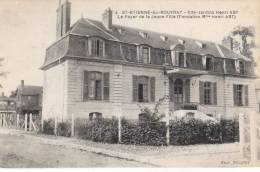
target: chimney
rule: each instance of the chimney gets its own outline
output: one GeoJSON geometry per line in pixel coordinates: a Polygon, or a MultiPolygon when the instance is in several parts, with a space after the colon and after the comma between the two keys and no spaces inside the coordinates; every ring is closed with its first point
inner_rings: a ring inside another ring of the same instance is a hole
{"type": "Polygon", "coordinates": [[[57,15],[56,28],[56,39],[57,39],[61,37],[67,33],[67,32],[70,28],[70,23],[71,7],[71,3],[67,0],[62,4],[61,5],[61,0],[59,0],[59,6],[57,10],[56,11],[57,15]]]}
{"type": "Polygon", "coordinates": [[[24,80],[21,80],[21,87],[24,87],[24,80]]]}
{"type": "Polygon", "coordinates": [[[233,50],[233,45],[234,41],[233,43],[233,38],[229,36],[225,37],[224,38],[222,41],[222,45],[231,50],[233,50]]]}
{"type": "Polygon", "coordinates": [[[102,22],[104,26],[107,30],[111,30],[112,26],[112,11],[109,7],[108,9],[106,9],[102,15],[102,22]]]}

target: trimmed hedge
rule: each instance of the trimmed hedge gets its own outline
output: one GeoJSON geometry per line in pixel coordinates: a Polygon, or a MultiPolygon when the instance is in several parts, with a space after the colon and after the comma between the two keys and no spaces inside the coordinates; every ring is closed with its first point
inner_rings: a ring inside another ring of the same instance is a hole
{"type": "MultiPolygon", "coordinates": [[[[183,119],[181,120],[176,120],[170,121],[170,127],[169,125],[170,135],[170,145],[177,145],[204,144],[234,142],[239,140],[239,130],[238,121],[232,120],[223,120],[219,123],[214,123],[210,121],[203,122],[203,121],[195,119],[183,119]]],[[[125,144],[144,145],[148,145],[157,146],[166,145],[166,126],[165,122],[131,122],[125,119],[122,119],[121,142],[125,144]]],[[[91,140],[96,142],[109,143],[118,143],[118,120],[115,118],[109,119],[105,119],[96,119],[91,121],[87,120],[82,120],[78,125],[76,122],[75,129],[76,136],[82,139],[91,140]]],[[[57,130],[57,135],[69,137],[71,134],[71,126],[70,122],[62,122],[58,123],[57,130]]],[[[49,119],[43,122],[43,133],[54,135],[54,119],[49,119]]]]}
{"type": "Polygon", "coordinates": [[[128,144],[143,145],[149,145],[158,146],[165,145],[166,143],[166,127],[165,123],[161,122],[153,123],[133,123],[129,122],[126,120],[122,120],[122,132],[121,139],[122,143],[128,144]]]}
{"type": "Polygon", "coordinates": [[[191,119],[189,120],[175,120],[170,122],[170,144],[175,145],[187,145],[191,144],[208,143],[215,143],[220,142],[220,125],[215,123],[209,122],[211,121],[204,122],[200,120],[195,119],[191,119]]]}
{"type": "Polygon", "coordinates": [[[239,124],[238,120],[222,120],[220,123],[222,131],[222,141],[223,143],[238,142],[239,140],[239,124]]]}
{"type": "Polygon", "coordinates": [[[112,118],[113,119],[96,119],[92,121],[88,121],[88,122],[78,127],[77,132],[77,136],[83,139],[91,140],[96,142],[111,143],[117,143],[118,141],[118,122],[116,119],[112,118]]]}

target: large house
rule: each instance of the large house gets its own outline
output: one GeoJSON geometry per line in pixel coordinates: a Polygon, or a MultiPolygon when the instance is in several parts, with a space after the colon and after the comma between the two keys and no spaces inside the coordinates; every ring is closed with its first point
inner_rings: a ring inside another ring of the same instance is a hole
{"type": "Polygon", "coordinates": [[[41,68],[44,73],[43,98],[43,117],[48,118],[57,115],[63,118],[69,118],[73,113],[75,117],[87,118],[94,112],[98,112],[105,117],[109,117],[121,115],[127,118],[137,119],[140,112],[139,105],[152,107],[161,98],[168,96],[170,100],[165,102],[161,108],[162,112],[176,111],[182,104],[196,104],[199,110],[212,116],[221,115],[222,118],[234,118],[240,112],[246,112],[257,107],[254,82],[255,78],[253,61],[230,50],[231,43],[227,39],[221,44],[178,36],[122,26],[113,24],[112,17],[112,10],[108,9],[102,14],[102,22],[85,18],[80,19],[74,24],[70,26],[70,16],[71,6],[70,2],[66,1],[57,8],[57,18],[56,41],[47,48],[44,64],[41,68]]]}

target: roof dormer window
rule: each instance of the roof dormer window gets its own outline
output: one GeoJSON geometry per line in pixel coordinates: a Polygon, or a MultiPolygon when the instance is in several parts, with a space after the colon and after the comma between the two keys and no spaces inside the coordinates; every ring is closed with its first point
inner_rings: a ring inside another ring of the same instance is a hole
{"type": "Polygon", "coordinates": [[[117,28],[118,33],[123,34],[123,30],[124,31],[122,28],[117,28]]]}
{"type": "Polygon", "coordinates": [[[185,44],[185,40],[179,39],[178,38],[178,42],[183,45],[185,44]]]}
{"type": "Polygon", "coordinates": [[[144,38],[148,38],[148,33],[140,31],[139,34],[140,36],[144,38]]]}
{"type": "Polygon", "coordinates": [[[168,38],[167,36],[161,35],[160,38],[165,42],[167,42],[168,38]]]}
{"type": "Polygon", "coordinates": [[[89,45],[89,49],[90,55],[99,57],[103,57],[105,53],[105,43],[102,39],[98,38],[90,38],[89,45]]]}
{"type": "Polygon", "coordinates": [[[199,41],[196,41],[196,44],[201,48],[205,48],[206,46],[206,44],[199,41]]]}

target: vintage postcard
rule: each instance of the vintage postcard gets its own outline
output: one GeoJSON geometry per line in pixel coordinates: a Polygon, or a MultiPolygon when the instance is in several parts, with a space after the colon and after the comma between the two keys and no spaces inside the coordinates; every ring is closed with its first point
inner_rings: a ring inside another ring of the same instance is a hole
{"type": "Polygon", "coordinates": [[[259,0],[114,0],[0,0],[0,154],[0,168],[51,168],[136,167],[260,167],[260,4],[259,0]]]}

